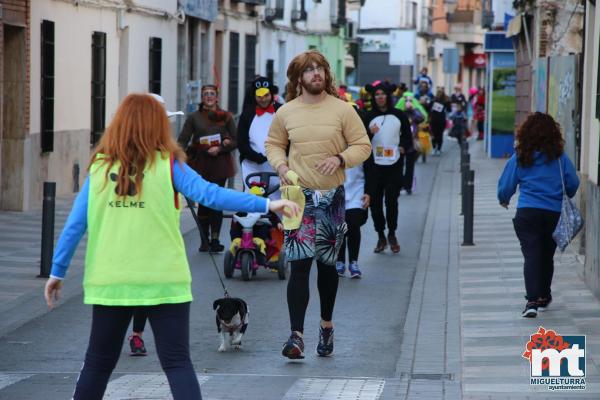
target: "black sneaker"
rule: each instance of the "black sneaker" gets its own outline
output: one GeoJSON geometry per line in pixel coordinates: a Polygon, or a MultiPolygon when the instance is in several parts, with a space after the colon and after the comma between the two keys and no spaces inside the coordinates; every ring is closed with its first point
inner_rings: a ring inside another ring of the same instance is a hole
{"type": "Polygon", "coordinates": [[[202,242],[200,246],[198,251],[201,252],[207,252],[209,251],[209,247],[208,243],[204,242],[202,242]]]}
{"type": "Polygon", "coordinates": [[[528,301],[525,308],[522,313],[522,317],[529,318],[534,318],[537,316],[538,310],[538,303],[535,301],[528,301]]]}
{"type": "Polygon", "coordinates": [[[537,300],[538,310],[539,311],[544,311],[547,309],[549,305],[552,301],[552,297],[553,296],[549,295],[545,298],[541,298],[537,300]]]}
{"type": "Polygon", "coordinates": [[[142,338],[136,335],[133,335],[129,337],[129,338],[131,353],[130,351],[130,356],[146,356],[147,352],[142,338]]]}
{"type": "Polygon", "coordinates": [[[379,237],[378,241],[374,250],[375,253],[380,253],[385,250],[385,249],[387,246],[387,241],[385,237],[386,236],[379,236],[379,237]]]}
{"type": "Polygon", "coordinates": [[[304,343],[302,338],[296,332],[292,332],[292,333],[288,340],[284,343],[282,351],[282,355],[290,359],[304,359],[304,343]]]}
{"type": "Polygon", "coordinates": [[[224,248],[224,246],[220,243],[218,239],[212,239],[210,242],[209,247],[209,251],[212,253],[219,253],[223,252],[224,248]]]}
{"type": "Polygon", "coordinates": [[[333,351],[334,341],[334,328],[326,328],[320,327],[319,336],[319,342],[316,351],[318,355],[322,357],[326,357],[331,355],[333,351]]]}

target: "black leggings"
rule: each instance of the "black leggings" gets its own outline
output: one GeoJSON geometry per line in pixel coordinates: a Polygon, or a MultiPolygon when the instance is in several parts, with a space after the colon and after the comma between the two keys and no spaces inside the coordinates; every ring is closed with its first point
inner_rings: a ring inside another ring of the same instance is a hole
{"type": "Polygon", "coordinates": [[[403,154],[395,164],[388,166],[375,165],[373,169],[371,189],[371,214],[376,232],[383,234],[387,221],[387,226],[390,233],[394,233],[397,228],[398,214],[398,198],[401,187],[401,183],[403,178],[402,171],[403,160],[405,156],[403,154]],[[384,213],[384,201],[385,203],[385,216],[384,213]]]}
{"type": "Polygon", "coordinates": [[[400,161],[401,165],[404,165],[404,171],[402,181],[403,188],[407,191],[412,191],[413,182],[415,165],[419,155],[419,153],[415,151],[411,151],[401,155],[400,161]]]}
{"type": "Polygon", "coordinates": [[[134,311],[133,318],[133,332],[137,333],[141,333],[144,331],[147,318],[146,312],[145,311],[143,307],[139,308],[138,308],[134,311]]]}
{"type": "MultiPolygon", "coordinates": [[[[310,271],[313,259],[307,258],[301,260],[291,261],[290,269],[291,271],[287,289],[287,297],[291,328],[292,331],[296,331],[303,332],[305,315],[309,300],[309,281],[310,271]]],[[[317,260],[317,268],[318,272],[317,283],[320,299],[321,319],[325,321],[331,321],[333,312],[338,285],[338,276],[335,265],[327,265],[317,260]]]]}
{"type": "Polygon", "coordinates": [[[348,249],[348,254],[349,262],[356,261],[358,260],[359,251],[361,240],[361,233],[360,229],[362,225],[364,225],[368,217],[368,210],[357,208],[345,210],[345,220],[347,224],[347,232],[343,239],[340,250],[338,254],[338,259],[337,261],[345,263],[346,246],[348,249]]]}
{"type": "MultiPolygon", "coordinates": [[[[167,304],[141,307],[146,312],[154,334],[157,351],[162,368],[167,377],[174,400],[201,400],[200,388],[189,354],[189,323],[190,303],[189,303],[167,304]]],[[[118,361],[126,332],[136,307],[120,306],[106,306],[94,305],[93,310],[91,333],[83,367],[78,377],[73,400],[102,400],[110,376],[118,361]]]]}
{"type": "Polygon", "coordinates": [[[430,126],[431,126],[432,136],[432,141],[433,149],[442,151],[441,150],[443,143],[443,135],[445,128],[445,124],[443,123],[431,123],[430,126]]]}
{"type": "Polygon", "coordinates": [[[551,285],[553,277],[554,267],[553,258],[557,246],[552,235],[560,217],[560,213],[548,210],[533,208],[518,208],[513,222],[515,231],[520,243],[524,259],[524,276],[527,300],[534,301],[540,298],[547,298],[551,293],[551,285]]]}
{"type": "MultiPolygon", "coordinates": [[[[206,233],[207,239],[219,239],[222,224],[223,216],[223,212],[206,207],[201,204],[198,204],[198,218],[204,232],[206,233]]],[[[221,187],[225,187],[226,179],[224,179],[213,182],[221,187]]]]}

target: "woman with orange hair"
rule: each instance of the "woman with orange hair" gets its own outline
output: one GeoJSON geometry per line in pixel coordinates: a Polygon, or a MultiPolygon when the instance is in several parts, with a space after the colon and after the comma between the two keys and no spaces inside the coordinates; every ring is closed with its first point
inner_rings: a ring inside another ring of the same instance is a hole
{"type": "Polygon", "coordinates": [[[55,249],[51,274],[45,286],[45,299],[51,309],[59,296],[67,269],[78,243],[87,229],[88,235],[83,285],[84,303],[93,305],[91,333],[83,367],[78,378],[73,399],[102,399],[108,380],[119,358],[123,340],[133,313],[141,309],[148,316],[154,335],[161,365],[167,376],[174,399],[201,399],[200,389],[189,354],[189,315],[192,298],[190,272],[179,224],[181,207],[179,193],[211,208],[255,212],[280,211],[294,215],[299,209],[294,203],[284,200],[274,201],[222,188],[206,181],[185,164],[185,154],[171,136],[166,110],[155,98],[145,94],[130,94],[123,101],[93,154],[88,168],[89,174],[77,198],[55,249]]]}

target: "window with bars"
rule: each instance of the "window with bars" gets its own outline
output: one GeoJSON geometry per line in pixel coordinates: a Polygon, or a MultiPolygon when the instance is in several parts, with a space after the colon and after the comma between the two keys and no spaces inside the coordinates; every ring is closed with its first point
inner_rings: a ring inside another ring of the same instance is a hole
{"type": "Polygon", "coordinates": [[[161,94],[161,71],[162,49],[162,38],[152,37],[149,40],[149,93],[161,94]]]}
{"type": "Polygon", "coordinates": [[[93,32],[92,37],[92,57],[91,64],[92,68],[91,83],[91,136],[90,140],[92,146],[98,142],[105,129],[106,105],[106,33],[102,32],[93,32]]]}
{"type": "Polygon", "coordinates": [[[266,77],[272,82],[274,82],[274,60],[272,59],[268,59],[266,62],[266,77]]]}
{"type": "Polygon", "coordinates": [[[55,33],[55,26],[53,21],[43,20],[41,26],[41,112],[40,116],[41,122],[40,132],[41,142],[41,152],[52,152],[54,140],[54,85],[55,33]]]}
{"type": "Polygon", "coordinates": [[[245,46],[245,83],[244,88],[248,85],[254,80],[256,73],[256,67],[255,69],[256,61],[256,51],[257,39],[255,35],[246,35],[245,46]]]}
{"type": "Polygon", "coordinates": [[[229,38],[230,42],[229,67],[229,77],[228,100],[228,110],[235,114],[238,110],[238,99],[239,79],[238,75],[239,69],[239,33],[231,32],[229,38]]]}

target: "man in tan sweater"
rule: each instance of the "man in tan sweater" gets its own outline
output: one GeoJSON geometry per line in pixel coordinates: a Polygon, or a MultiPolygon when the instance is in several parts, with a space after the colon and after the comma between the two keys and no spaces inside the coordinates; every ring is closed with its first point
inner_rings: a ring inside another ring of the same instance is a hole
{"type": "Polygon", "coordinates": [[[321,307],[321,320],[317,350],[318,356],[330,356],[333,351],[333,328],[332,317],[338,283],[338,278],[335,263],[346,229],[345,221],[344,170],[362,163],[369,157],[371,150],[370,142],[363,124],[352,106],[338,98],[329,64],[323,55],[317,51],[313,50],[299,54],[291,62],[287,71],[288,78],[286,104],[279,109],[273,119],[265,147],[268,161],[276,169],[282,185],[291,184],[287,172],[292,169],[297,175],[305,197],[305,206],[300,229],[285,231],[285,247],[286,259],[291,262],[291,271],[287,291],[288,308],[290,313],[291,335],[283,347],[282,354],[291,359],[304,358],[303,325],[309,297],[309,274],[313,259],[316,258],[318,269],[318,285],[321,307]]]}

